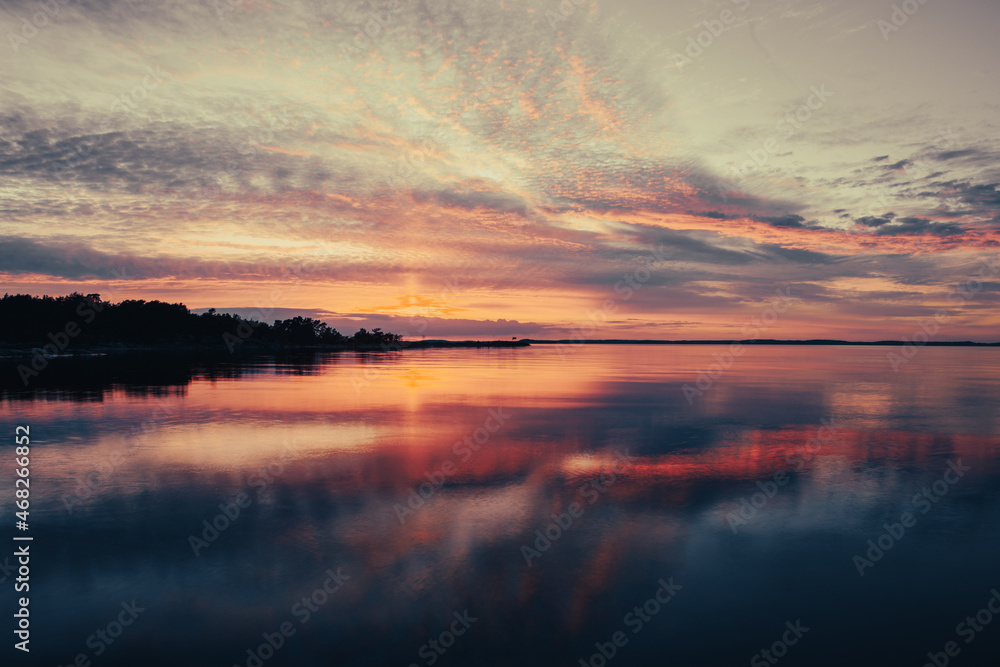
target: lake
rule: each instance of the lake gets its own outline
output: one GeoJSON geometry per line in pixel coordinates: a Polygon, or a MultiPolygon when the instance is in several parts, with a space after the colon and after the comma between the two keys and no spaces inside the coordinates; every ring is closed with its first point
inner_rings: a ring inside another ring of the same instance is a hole
{"type": "MultiPolygon", "coordinates": [[[[435,349],[382,353],[328,353],[212,359],[141,355],[91,359],[55,359],[26,391],[9,367],[0,405],[6,430],[31,426],[31,654],[9,664],[92,665],[444,665],[853,665],[994,664],[1000,645],[1000,567],[1000,349],[922,348],[895,372],[886,355],[899,349],[873,346],[756,346],[729,360],[726,346],[538,345],[515,349],[435,349]]],[[[0,485],[4,499],[14,496],[13,437],[0,485]]],[[[1,572],[8,623],[13,628],[12,574],[1,572]]]]}

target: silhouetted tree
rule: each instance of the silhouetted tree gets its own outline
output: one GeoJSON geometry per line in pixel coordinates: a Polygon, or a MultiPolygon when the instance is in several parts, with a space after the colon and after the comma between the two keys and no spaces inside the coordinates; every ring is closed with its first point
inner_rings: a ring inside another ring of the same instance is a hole
{"type": "Polygon", "coordinates": [[[399,342],[401,336],[375,329],[372,333],[362,329],[351,337],[346,337],[322,321],[302,316],[275,321],[273,325],[227,313],[221,315],[213,307],[200,315],[193,314],[184,304],[139,300],[126,300],[116,304],[102,300],[99,294],[73,294],[61,297],[4,294],[0,302],[0,343],[38,346],[54,345],[62,350],[70,344],[108,344],[154,345],[158,344],[215,345],[226,335],[242,341],[253,340],[262,344],[296,345],[375,346],[399,342]]]}

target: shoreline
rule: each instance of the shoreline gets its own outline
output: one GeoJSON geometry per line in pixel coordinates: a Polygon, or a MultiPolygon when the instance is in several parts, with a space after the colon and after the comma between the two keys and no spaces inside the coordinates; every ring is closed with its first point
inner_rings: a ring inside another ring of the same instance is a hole
{"type": "MultiPolygon", "coordinates": [[[[774,346],[881,346],[887,347],[907,345],[906,341],[883,340],[858,342],[827,339],[789,340],[766,339],[752,340],[729,339],[725,340],[635,340],[613,339],[598,340],[546,339],[522,339],[518,340],[464,340],[460,341],[440,340],[406,341],[381,345],[297,345],[270,343],[258,344],[248,342],[231,352],[224,345],[190,344],[170,344],[145,345],[111,344],[70,346],[53,354],[46,354],[47,359],[78,357],[90,357],[134,353],[178,353],[219,354],[227,356],[238,356],[246,354],[262,354],[312,352],[398,352],[408,350],[470,348],[522,348],[534,345],[678,345],[723,346],[735,344],[774,346]]],[[[31,359],[39,355],[44,348],[37,346],[30,348],[22,345],[0,344],[0,360],[31,359]]],[[[923,347],[976,347],[983,348],[1000,347],[1000,342],[982,343],[967,341],[930,341],[919,345],[923,347]]]]}
{"type": "Polygon", "coordinates": [[[232,352],[223,345],[169,343],[150,345],[120,344],[103,344],[68,346],[54,354],[44,353],[44,346],[27,347],[21,344],[0,344],[0,360],[31,359],[43,353],[47,359],[78,357],[93,357],[119,354],[160,352],[165,353],[206,353],[238,356],[246,354],[298,352],[392,352],[410,349],[457,348],[502,348],[527,347],[531,344],[526,341],[456,341],[435,340],[425,341],[402,342],[380,345],[321,345],[313,344],[303,345],[272,343],[254,343],[247,341],[232,352]]]}
{"type": "MultiPolygon", "coordinates": [[[[610,339],[596,340],[581,340],[565,339],[556,340],[524,339],[533,345],[557,344],[566,345],[579,345],[583,344],[594,345],[730,345],[739,343],[746,345],[802,345],[825,346],[897,346],[914,344],[908,341],[896,340],[864,341],[860,342],[829,339],[786,340],[770,339],[682,340],[657,340],[653,339],[641,340],[610,339]]],[[[982,343],[967,341],[928,341],[930,342],[916,344],[922,347],[931,346],[958,347],[999,347],[1000,342],[982,343]]]]}

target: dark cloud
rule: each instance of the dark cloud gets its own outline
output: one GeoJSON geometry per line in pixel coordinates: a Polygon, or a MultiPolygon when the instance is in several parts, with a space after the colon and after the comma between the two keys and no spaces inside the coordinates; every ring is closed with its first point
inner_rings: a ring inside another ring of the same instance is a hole
{"type": "Polygon", "coordinates": [[[0,273],[19,274],[38,274],[74,280],[116,278],[121,280],[160,278],[214,278],[221,277],[254,279],[286,279],[299,277],[310,279],[370,280],[372,273],[387,275],[405,272],[404,266],[387,262],[375,265],[368,263],[320,262],[313,264],[295,263],[204,260],[194,257],[161,256],[139,256],[128,253],[108,253],[76,240],[44,240],[36,238],[7,236],[0,238],[0,273]]]}
{"type": "Polygon", "coordinates": [[[443,206],[461,208],[471,210],[482,208],[503,212],[515,213],[524,217],[529,217],[531,213],[531,205],[521,197],[507,192],[488,191],[467,189],[469,190],[448,190],[429,193],[417,192],[413,193],[414,199],[421,202],[431,198],[443,206]]]}
{"type": "Polygon", "coordinates": [[[801,216],[793,214],[786,215],[773,217],[759,217],[756,219],[775,227],[781,227],[802,228],[806,225],[801,224],[806,220],[801,216]]]}
{"type": "MultiPolygon", "coordinates": [[[[72,279],[91,278],[110,278],[123,268],[122,258],[95,250],[84,244],[71,242],[58,244],[49,244],[26,238],[12,237],[0,237],[0,271],[11,273],[31,273],[72,279]]],[[[134,258],[127,258],[125,262],[135,268],[134,258]]]]}
{"type": "Polygon", "coordinates": [[[889,155],[881,155],[883,156],[878,156],[874,158],[872,158],[871,162],[878,162],[887,160],[889,157],[889,155]]]}
{"type": "Polygon", "coordinates": [[[968,181],[952,179],[943,181],[935,181],[929,184],[932,189],[923,189],[906,193],[907,198],[912,199],[916,198],[935,199],[943,204],[926,206],[926,213],[917,213],[937,217],[964,217],[986,219],[995,219],[1000,213],[1000,184],[996,183],[978,184],[974,185],[968,181]]]}
{"type": "Polygon", "coordinates": [[[976,149],[965,149],[961,150],[947,151],[939,153],[934,157],[938,160],[948,160],[976,155],[977,155],[981,152],[976,149]]]}
{"type": "MultiPolygon", "coordinates": [[[[191,127],[178,122],[151,122],[141,116],[142,108],[128,116],[119,113],[87,114],[68,107],[53,109],[62,118],[58,125],[31,130],[30,110],[11,111],[0,117],[0,126],[14,129],[0,145],[0,175],[64,184],[75,184],[103,192],[145,192],[149,189],[208,188],[227,183],[242,191],[277,190],[314,181],[316,172],[326,166],[300,156],[264,149],[263,145],[282,147],[295,145],[291,132],[295,121],[281,108],[276,107],[248,109],[259,116],[258,124],[241,127],[191,127]],[[261,175],[266,177],[267,186],[261,187],[261,175]]],[[[348,142],[348,136],[327,136],[331,142],[348,142]]],[[[165,98],[169,81],[162,84],[165,98]]],[[[159,92],[154,89],[150,94],[151,99],[159,92]]]]}
{"type": "Polygon", "coordinates": [[[1000,184],[993,183],[981,185],[969,186],[965,189],[963,201],[969,204],[992,207],[1000,207],[1000,184]]]}
{"type": "Polygon", "coordinates": [[[951,223],[935,222],[920,218],[903,218],[893,223],[878,227],[875,232],[876,235],[915,235],[930,234],[940,236],[950,236],[963,234],[966,230],[959,225],[951,223]]]}
{"type": "Polygon", "coordinates": [[[799,264],[829,264],[838,261],[838,257],[823,253],[802,249],[790,248],[774,245],[762,246],[767,249],[768,253],[772,257],[799,264]]]}
{"type": "MultiPolygon", "coordinates": [[[[788,263],[818,265],[835,263],[840,259],[836,256],[807,250],[788,248],[775,244],[754,244],[744,249],[732,249],[718,246],[713,243],[722,239],[716,232],[684,232],[633,225],[633,229],[638,231],[637,239],[647,246],[660,247],[671,256],[669,261],[678,262],[698,262],[714,266],[734,267],[761,264],[779,265],[788,263]]],[[[714,280],[721,279],[717,276],[704,276],[705,279],[714,280]]]]}
{"type": "Polygon", "coordinates": [[[895,213],[890,212],[885,214],[882,216],[866,216],[854,219],[855,223],[868,227],[878,227],[892,222],[895,217],[895,213]]]}
{"type": "Polygon", "coordinates": [[[720,247],[708,241],[677,231],[655,227],[632,225],[633,230],[636,234],[638,240],[648,247],[663,247],[670,253],[674,261],[694,261],[717,265],[732,266],[744,265],[759,261],[759,257],[749,253],[720,247]]]}

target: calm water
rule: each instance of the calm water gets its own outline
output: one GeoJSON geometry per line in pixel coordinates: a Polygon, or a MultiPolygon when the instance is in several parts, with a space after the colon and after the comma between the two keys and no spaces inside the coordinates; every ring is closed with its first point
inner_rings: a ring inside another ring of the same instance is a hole
{"type": "MultiPolygon", "coordinates": [[[[32,656],[10,664],[68,665],[81,653],[96,665],[581,665],[766,665],[761,649],[788,665],[922,665],[955,640],[954,665],[993,665],[1000,654],[1000,621],[980,613],[977,632],[959,624],[985,607],[1000,584],[1000,349],[926,348],[895,374],[880,347],[752,347],[690,403],[683,393],[725,348],[704,346],[587,346],[562,358],[553,346],[505,350],[430,350],[381,355],[343,354],[194,363],[183,359],[65,362],[47,369],[26,394],[9,370],[0,410],[6,430],[28,423],[32,434],[32,656]]],[[[13,476],[7,460],[0,486],[10,516],[13,476]]],[[[13,592],[3,583],[5,618],[13,592]]]]}

